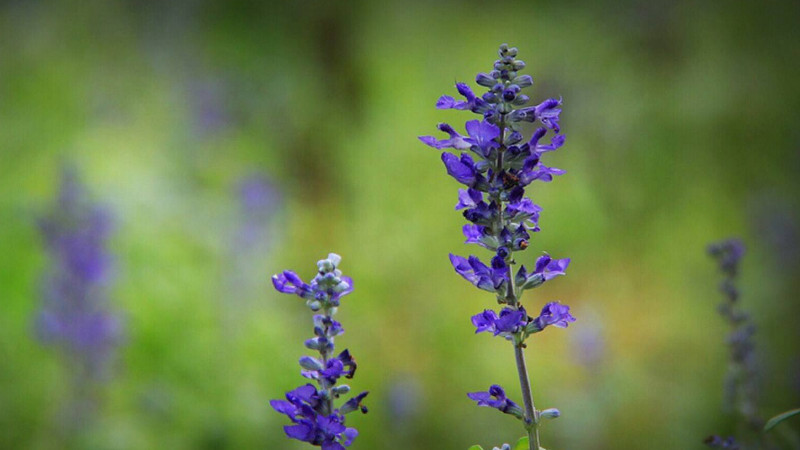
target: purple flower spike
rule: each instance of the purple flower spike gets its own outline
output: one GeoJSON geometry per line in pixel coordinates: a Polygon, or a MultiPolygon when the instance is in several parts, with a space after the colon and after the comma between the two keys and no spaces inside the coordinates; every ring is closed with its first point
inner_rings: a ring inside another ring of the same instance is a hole
{"type": "Polygon", "coordinates": [[[504,389],[498,385],[492,385],[487,392],[478,392],[468,393],[467,396],[471,399],[477,402],[477,406],[485,406],[497,409],[504,413],[513,415],[519,418],[523,418],[523,412],[519,405],[507,398],[504,389]]]}
{"type": "Polygon", "coordinates": [[[273,400],[269,403],[276,411],[287,416],[293,423],[283,428],[287,437],[309,443],[327,450],[340,450],[351,445],[358,433],[355,429],[345,426],[345,414],[357,410],[367,413],[367,407],[361,404],[368,392],[363,392],[337,409],[334,402],[351,389],[347,385],[336,386],[341,377],[352,378],[356,370],[356,361],[346,349],[334,357],[335,338],[344,332],[342,325],[333,318],[342,297],[353,291],[353,280],[345,275],[337,268],[342,258],[332,252],[327,258],[317,262],[317,275],[307,284],[293,271],[283,271],[272,278],[275,288],[282,293],[293,294],[306,298],[308,306],[314,311],[322,312],[313,316],[314,337],[305,341],[306,347],[319,352],[319,357],[303,356],[299,360],[302,376],[317,381],[318,386],[307,384],[287,393],[286,400],[273,400]]]}
{"type": "MultiPolygon", "coordinates": [[[[482,117],[465,122],[466,135],[457,134],[451,127],[439,128],[450,135],[450,139],[440,141],[432,137],[421,137],[422,141],[433,147],[453,149],[453,154],[447,153],[441,156],[449,175],[468,188],[459,190],[456,208],[468,222],[462,229],[466,244],[476,244],[492,251],[490,264],[485,264],[477,256],[463,257],[451,254],[450,261],[457,273],[478,288],[492,293],[498,304],[503,305],[499,311],[487,310],[470,317],[477,333],[486,332],[513,341],[526,406],[532,404],[532,394],[524,381],[527,377],[527,370],[521,357],[527,339],[547,326],[565,327],[575,319],[569,314],[569,307],[555,303],[548,304],[537,319],[530,318],[522,306],[522,293],[565,273],[570,259],[553,260],[548,254],[539,258],[532,270],[521,265],[514,275],[513,268],[521,258],[515,253],[527,250],[532,245],[531,234],[540,231],[539,221],[542,208],[525,195],[534,181],[549,182],[566,171],[545,165],[542,160],[566,143],[560,128],[561,99],[549,99],[528,107],[530,97],[522,90],[533,85],[532,77],[520,73],[526,64],[516,58],[518,50],[502,43],[492,70],[475,76],[475,82],[486,90],[476,93],[462,82],[455,86],[464,99],[458,101],[448,96],[440,97],[437,107],[472,111],[482,117]],[[526,123],[541,125],[526,139],[526,123]]],[[[553,408],[538,412],[529,406],[524,413],[519,406],[507,399],[501,387],[493,385],[489,391],[467,394],[481,406],[489,406],[524,419],[532,449],[538,441],[538,418],[556,418],[560,414],[553,408]]]]}
{"type": "Polygon", "coordinates": [[[65,166],[62,170],[58,197],[46,216],[41,217],[38,224],[51,265],[43,278],[41,307],[35,318],[36,337],[44,344],[55,348],[71,363],[77,365],[82,376],[79,382],[83,385],[106,380],[117,349],[123,338],[123,320],[110,309],[107,289],[112,267],[112,259],[107,248],[107,241],[112,230],[111,215],[106,208],[93,202],[74,169],[65,166]]]}
{"type": "Polygon", "coordinates": [[[542,310],[540,316],[534,319],[531,324],[533,329],[529,331],[536,332],[540,331],[551,325],[560,328],[566,328],[568,324],[577,320],[569,313],[570,307],[556,302],[550,302],[542,310]]]}

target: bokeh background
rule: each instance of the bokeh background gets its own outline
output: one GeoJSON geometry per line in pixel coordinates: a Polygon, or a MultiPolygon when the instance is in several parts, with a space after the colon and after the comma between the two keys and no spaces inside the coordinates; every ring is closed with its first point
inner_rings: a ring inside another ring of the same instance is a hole
{"type": "Polygon", "coordinates": [[[490,447],[521,436],[519,423],[492,410],[476,407],[464,394],[499,382],[519,399],[512,352],[507,342],[474,333],[468,318],[495,302],[456,276],[446,254],[481,251],[462,244],[460,215],[454,211],[457,184],[445,174],[437,152],[419,143],[417,135],[435,134],[438,121],[463,124],[470,114],[433,109],[439,94],[454,94],[453,84],[490,69],[500,42],[516,45],[536,83],[529,93],[534,100],[563,95],[566,146],[548,160],[569,173],[552,183],[535,185],[531,196],[545,208],[528,259],[543,251],[572,259],[569,274],[527,295],[530,311],[555,298],[572,306],[577,323],[537,335],[527,352],[537,406],[560,408],[563,417],[543,426],[544,446],[555,449],[701,448],[705,435],[732,433],[732,419],[721,412],[726,326],[716,313],[720,276],[704,249],[708,242],[736,234],[749,246],[742,268],[743,301],[759,326],[757,342],[763,381],[762,414],[768,416],[800,404],[799,254],[800,116],[800,3],[787,1],[409,2],[108,1],[0,1],[0,447],[10,449],[307,448],[282,436],[283,418],[267,402],[302,383],[296,363],[310,334],[310,314],[301,300],[274,292],[268,277],[286,268],[311,278],[315,262],[332,250],[344,256],[342,269],[355,279],[356,292],[347,298],[338,316],[348,331],[337,343],[350,348],[360,364],[353,388],[370,390],[370,413],[347,418],[361,432],[354,449],[461,449],[475,443],[490,447]],[[35,339],[34,319],[41,305],[41,280],[51,263],[36,221],[53,207],[63,165],[74,167],[94,200],[110,208],[115,226],[109,242],[114,261],[109,307],[124,318],[125,338],[108,380],[98,387],[97,414],[68,437],[61,426],[70,397],[71,375],[59,352],[35,339]],[[267,180],[260,200],[247,202],[247,180],[267,180]]]}

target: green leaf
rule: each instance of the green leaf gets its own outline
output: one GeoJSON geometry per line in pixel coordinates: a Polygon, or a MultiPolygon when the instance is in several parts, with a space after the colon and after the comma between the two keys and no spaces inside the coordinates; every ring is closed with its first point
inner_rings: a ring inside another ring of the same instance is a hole
{"type": "Polygon", "coordinates": [[[512,450],[528,450],[529,446],[529,441],[528,437],[524,437],[520,439],[519,439],[513,447],[512,450]]]}
{"type": "Polygon", "coordinates": [[[483,448],[479,445],[474,445],[468,448],[470,449],[467,450],[483,450],[483,448]]]}
{"type": "Polygon", "coordinates": [[[786,411],[775,416],[768,420],[764,427],[765,432],[769,431],[777,425],[783,421],[795,415],[800,414],[800,408],[786,411]]]}

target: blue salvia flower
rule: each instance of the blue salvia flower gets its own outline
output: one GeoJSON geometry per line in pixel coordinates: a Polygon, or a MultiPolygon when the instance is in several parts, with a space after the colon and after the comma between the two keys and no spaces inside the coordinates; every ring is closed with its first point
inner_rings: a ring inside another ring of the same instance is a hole
{"type": "Polygon", "coordinates": [[[367,412],[367,408],[361,403],[368,393],[363,392],[349,399],[337,409],[333,402],[351,390],[347,384],[336,385],[341,377],[352,378],[356,370],[356,362],[347,348],[335,356],[334,338],[344,332],[342,324],[333,319],[342,298],[353,291],[353,281],[338,269],[342,257],[330,253],[327,258],[317,262],[318,273],[309,283],[305,283],[295,272],[285,271],[272,277],[273,284],[279,292],[296,295],[304,299],[311,310],[322,313],[314,316],[314,337],[305,341],[305,347],[319,352],[319,357],[303,356],[299,361],[302,376],[317,382],[317,386],[307,384],[287,393],[286,400],[273,400],[269,403],[277,411],[288,416],[294,424],[283,427],[287,436],[320,447],[324,450],[339,450],[349,446],[358,434],[357,429],[345,427],[345,415],[355,411],[367,412]]]}
{"type": "Polygon", "coordinates": [[[91,202],[73,170],[64,169],[58,199],[51,213],[40,219],[39,224],[46,248],[51,260],[51,266],[44,276],[42,305],[36,320],[37,336],[43,343],[57,347],[65,354],[80,378],[91,380],[100,380],[105,376],[121,339],[122,329],[120,318],[109,309],[107,287],[111,263],[111,259],[107,249],[107,242],[111,229],[110,215],[106,209],[91,202]]]}
{"type": "Polygon", "coordinates": [[[758,365],[753,338],[756,328],[749,314],[742,310],[739,299],[740,293],[735,283],[738,276],[740,262],[745,252],[745,245],[738,239],[729,239],[709,245],[708,252],[717,262],[724,278],[720,285],[720,289],[725,299],[718,306],[719,313],[728,323],[731,329],[727,339],[730,351],[729,367],[725,382],[725,408],[735,410],[740,434],[750,434],[750,436],[738,436],[740,443],[733,437],[723,439],[718,436],[711,436],[705,441],[710,447],[731,448],[749,448],[754,444],[746,442],[762,428],[763,420],[758,413],[758,365]]]}
{"type": "Polygon", "coordinates": [[[526,250],[530,244],[531,234],[540,231],[539,220],[542,208],[526,196],[526,190],[534,181],[549,182],[566,172],[560,169],[547,166],[541,161],[545,155],[558,149],[566,142],[559,123],[561,100],[552,98],[532,106],[527,106],[529,99],[521,90],[534,84],[531,76],[518,73],[526,66],[524,62],[516,59],[517,49],[502,44],[491,72],[477,74],[476,83],[488,90],[479,96],[466,83],[457,83],[456,88],[463,100],[443,95],[435,106],[440,109],[468,110],[482,117],[478,120],[470,120],[465,123],[465,135],[444,122],[437,127],[448,136],[444,139],[428,136],[420,136],[422,142],[436,149],[445,150],[441,156],[446,172],[465,188],[459,190],[455,210],[461,210],[468,223],[462,229],[467,243],[476,244],[493,252],[492,258],[486,263],[476,256],[464,257],[450,254],[450,260],[456,272],[477,288],[493,293],[503,308],[499,311],[487,310],[471,318],[477,332],[488,332],[513,342],[524,403],[524,411],[516,409],[500,386],[493,385],[489,392],[470,393],[469,397],[482,406],[491,406],[524,420],[531,450],[539,450],[538,424],[543,417],[554,418],[557,414],[545,414],[534,407],[523,353],[524,343],[529,336],[551,326],[562,328],[575,321],[566,305],[554,302],[546,304],[537,318],[529,317],[519,301],[523,291],[537,287],[566,272],[570,259],[552,259],[547,253],[538,258],[532,267],[520,264],[515,274],[513,268],[518,262],[515,253],[526,250]],[[527,139],[523,136],[523,126],[529,123],[538,125],[527,139]]]}

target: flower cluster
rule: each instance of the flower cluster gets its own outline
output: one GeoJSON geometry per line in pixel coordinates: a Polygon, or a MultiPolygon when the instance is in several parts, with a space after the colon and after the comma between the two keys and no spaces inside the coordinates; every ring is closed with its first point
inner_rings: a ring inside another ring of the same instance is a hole
{"type": "MultiPolygon", "coordinates": [[[[449,124],[441,123],[437,128],[448,135],[444,140],[425,135],[419,138],[424,144],[443,151],[441,158],[447,173],[465,187],[459,190],[455,210],[461,210],[468,223],[462,228],[467,243],[476,244],[494,253],[488,264],[473,255],[467,258],[450,254],[450,261],[458,274],[480,289],[492,292],[503,307],[502,311],[487,310],[471,318],[477,332],[488,332],[512,341],[520,353],[526,338],[550,325],[563,328],[575,320],[569,312],[569,306],[549,302],[537,318],[529,317],[519,301],[522,292],[539,286],[566,272],[570,259],[554,259],[546,254],[537,259],[532,270],[521,264],[515,274],[512,267],[517,263],[513,254],[528,249],[532,233],[540,231],[539,221],[542,208],[526,196],[526,188],[535,181],[549,182],[566,172],[560,169],[546,166],[542,161],[545,154],[559,149],[566,141],[559,124],[561,99],[550,98],[534,106],[526,106],[530,98],[521,91],[533,84],[532,77],[518,73],[526,66],[524,62],[516,59],[517,49],[502,44],[492,71],[478,74],[475,81],[487,91],[477,96],[466,83],[456,83],[456,89],[464,100],[442,95],[435,106],[440,109],[468,110],[481,116],[479,120],[468,120],[465,125],[466,134],[462,134],[449,124]],[[523,137],[523,128],[529,124],[538,124],[527,140],[523,137]]],[[[480,404],[497,407],[505,397],[500,386],[493,386],[489,393],[470,394],[480,404]],[[503,394],[491,403],[485,398],[493,393],[503,394]]],[[[541,411],[535,411],[531,400],[526,402],[525,419],[528,430],[536,428],[541,411]]],[[[530,398],[528,381],[520,379],[524,397],[530,398]]],[[[527,376],[521,352],[516,360],[521,372],[527,376]]],[[[538,448],[538,437],[531,439],[531,448],[538,448]]]]}
{"type": "Polygon", "coordinates": [[[84,187],[73,170],[64,169],[58,199],[53,210],[38,223],[53,264],[43,279],[43,304],[36,319],[36,329],[39,339],[46,344],[54,345],[63,350],[69,360],[77,366],[80,376],[89,379],[100,379],[107,374],[107,370],[121,339],[122,327],[119,317],[109,310],[106,287],[109,276],[111,261],[106,246],[111,229],[110,216],[104,208],[91,202],[84,187]]]}
{"type": "Polygon", "coordinates": [[[314,337],[305,341],[305,347],[319,352],[319,357],[303,356],[299,361],[302,376],[317,381],[317,386],[307,384],[287,393],[286,400],[273,400],[269,403],[278,412],[287,415],[294,424],[283,427],[287,436],[320,447],[324,450],[339,450],[349,446],[358,434],[357,429],[345,427],[345,415],[355,411],[367,412],[367,408],[361,403],[368,393],[363,392],[348,400],[339,408],[335,408],[334,400],[349,393],[350,388],[347,384],[336,385],[340,378],[352,378],[356,370],[356,361],[346,349],[335,356],[334,338],[344,332],[342,325],[333,318],[342,297],[353,291],[352,279],[342,275],[338,267],[342,257],[330,253],[327,258],[317,262],[318,274],[307,284],[293,271],[285,271],[272,277],[273,284],[279,292],[296,295],[305,299],[311,310],[322,313],[314,316],[314,337]]]}
{"type": "Polygon", "coordinates": [[[482,120],[471,120],[465,123],[466,137],[447,124],[441,124],[437,127],[449,135],[449,139],[439,140],[431,136],[420,136],[421,141],[437,149],[453,149],[458,155],[443,151],[442,157],[447,173],[467,188],[459,190],[457,208],[470,223],[462,228],[467,243],[474,243],[495,252],[488,265],[475,256],[463,257],[451,254],[450,259],[457,273],[479,288],[495,293],[501,303],[513,305],[510,296],[518,297],[522,290],[534,288],[556,276],[565,274],[570,259],[552,259],[548,254],[537,259],[533,272],[521,265],[512,279],[513,253],[527,249],[532,232],[538,232],[541,207],[525,196],[525,188],[535,180],[547,182],[565,171],[545,166],[541,161],[543,154],[556,150],[564,144],[564,135],[560,134],[559,119],[561,99],[549,99],[535,106],[523,107],[530,99],[520,90],[533,84],[531,76],[517,74],[526,65],[515,58],[517,50],[503,45],[500,49],[500,57],[489,74],[479,73],[475,81],[489,90],[478,98],[465,83],[457,83],[456,88],[465,100],[456,100],[449,96],[440,97],[437,108],[468,110],[483,116],[482,120]],[[524,123],[540,123],[527,142],[523,142],[522,127],[524,123]],[[555,134],[545,143],[548,132],[555,134]]]}
{"type": "MultiPolygon", "coordinates": [[[[720,285],[720,290],[724,296],[724,300],[718,307],[719,314],[728,322],[731,330],[727,338],[730,351],[730,360],[725,382],[725,406],[727,410],[735,409],[738,418],[744,426],[742,430],[749,430],[751,435],[757,433],[764,424],[758,413],[758,363],[755,351],[754,336],[756,328],[749,314],[742,310],[739,300],[740,293],[735,284],[739,269],[739,264],[745,252],[744,244],[739,239],[728,239],[709,245],[708,252],[717,262],[724,278],[720,285]]],[[[717,436],[711,436],[705,441],[710,447],[740,448],[732,436],[724,440],[717,436]]]]}

